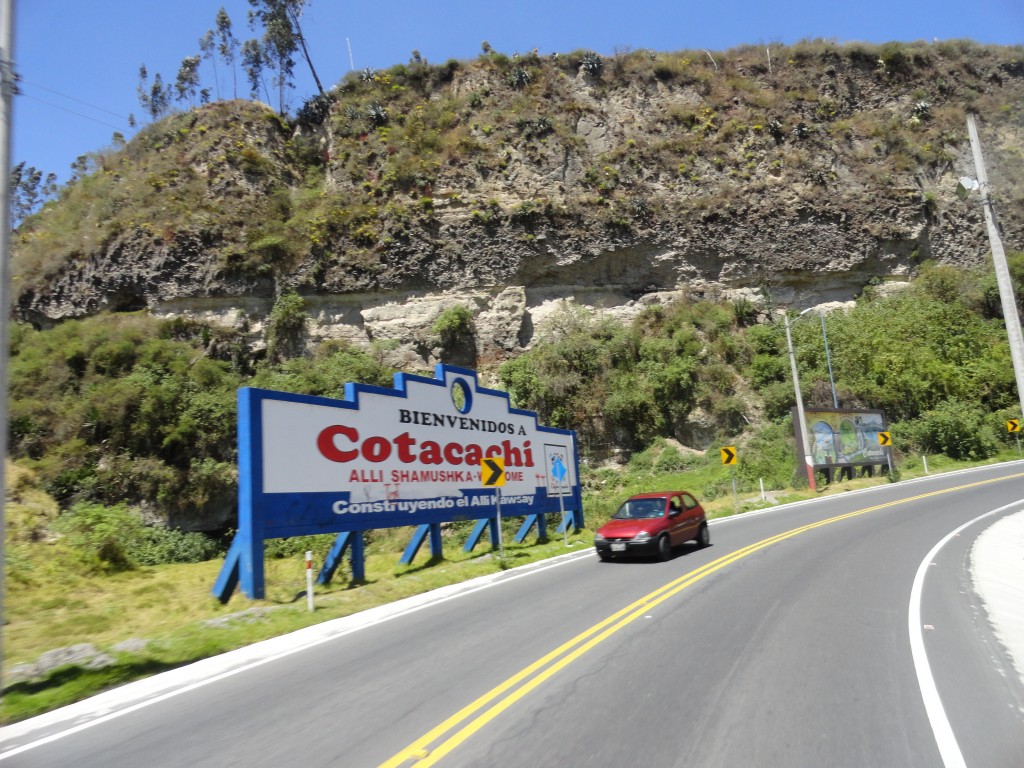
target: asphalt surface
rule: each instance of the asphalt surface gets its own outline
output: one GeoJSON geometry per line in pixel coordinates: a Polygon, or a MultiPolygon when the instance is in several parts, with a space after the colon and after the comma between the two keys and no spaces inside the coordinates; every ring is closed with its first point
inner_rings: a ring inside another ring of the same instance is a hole
{"type": "Polygon", "coordinates": [[[631,561],[600,563],[589,550],[337,620],[131,685],[0,731],[0,762],[28,766],[414,765],[486,766],[647,764],[653,766],[1023,766],[1024,685],[1019,656],[1024,578],[1024,479],[1016,463],[797,504],[714,522],[710,548],[683,546],[669,562],[631,561]],[[926,678],[913,657],[912,583],[923,571],[918,610],[926,678]],[[950,730],[953,753],[927,703],[930,683],[950,730]]]}

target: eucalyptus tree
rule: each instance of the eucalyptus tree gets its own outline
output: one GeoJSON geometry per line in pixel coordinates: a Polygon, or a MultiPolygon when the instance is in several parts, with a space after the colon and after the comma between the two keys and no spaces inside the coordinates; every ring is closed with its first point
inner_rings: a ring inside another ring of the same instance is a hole
{"type": "Polygon", "coordinates": [[[219,76],[215,54],[216,46],[214,34],[214,30],[209,30],[198,40],[202,58],[210,60],[214,71],[215,88],[218,100],[220,99],[219,76]]]}
{"type": "Polygon", "coordinates": [[[233,35],[231,19],[223,7],[218,10],[215,23],[216,27],[217,49],[220,56],[232,72],[233,98],[237,98],[237,79],[235,66],[236,56],[240,43],[233,35]]]}
{"type": "Polygon", "coordinates": [[[150,84],[147,69],[143,63],[139,70],[139,83],[137,87],[137,92],[140,104],[146,113],[155,121],[167,113],[170,107],[172,96],[172,88],[170,84],[164,84],[160,73],[155,74],[152,84],[150,84]]]}
{"type": "Polygon", "coordinates": [[[55,173],[46,174],[45,179],[42,171],[22,161],[15,165],[11,172],[9,181],[11,193],[10,220],[10,225],[13,230],[25,217],[35,212],[44,203],[55,196],[57,189],[57,178],[55,173]]]}
{"type": "Polygon", "coordinates": [[[263,73],[266,63],[264,50],[259,40],[251,39],[244,42],[241,47],[242,66],[249,82],[251,98],[258,98],[261,85],[268,101],[270,100],[268,91],[263,77],[263,73]]]}
{"type": "Polygon", "coordinates": [[[196,95],[199,89],[200,80],[199,75],[200,56],[191,56],[183,59],[177,75],[175,86],[176,100],[180,102],[188,101],[190,106],[194,106],[196,95]]]}
{"type": "Polygon", "coordinates": [[[311,72],[320,94],[325,93],[311,59],[301,27],[301,18],[308,0],[249,0],[252,9],[249,13],[250,26],[254,29],[261,25],[263,30],[262,44],[267,59],[272,63],[276,72],[275,83],[279,90],[280,112],[285,112],[284,90],[293,83],[294,63],[293,55],[300,50],[311,72]]]}

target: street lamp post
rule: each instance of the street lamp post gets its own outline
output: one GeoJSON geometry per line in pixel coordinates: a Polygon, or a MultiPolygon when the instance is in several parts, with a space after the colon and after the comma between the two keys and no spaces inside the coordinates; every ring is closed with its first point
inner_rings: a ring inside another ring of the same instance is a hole
{"type": "MultiPolygon", "coordinates": [[[[835,409],[838,410],[838,402],[831,361],[828,343],[825,323],[824,312],[817,310],[820,318],[826,357],[833,400],[835,409]]],[[[802,316],[808,312],[817,309],[812,307],[802,311],[799,316],[802,316]]]]}
{"type": "Polygon", "coordinates": [[[816,484],[813,466],[813,450],[809,450],[803,404],[789,322],[788,312],[784,312],[784,321],[789,355],[796,399],[798,423],[797,430],[802,447],[809,486],[812,491],[816,491],[816,484]]]}

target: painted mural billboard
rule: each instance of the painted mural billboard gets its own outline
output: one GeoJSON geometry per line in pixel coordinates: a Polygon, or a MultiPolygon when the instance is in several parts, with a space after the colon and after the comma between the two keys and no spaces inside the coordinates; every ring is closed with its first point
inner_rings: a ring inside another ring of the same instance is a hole
{"type": "MultiPolygon", "coordinates": [[[[810,409],[805,411],[805,422],[806,432],[812,445],[812,463],[816,469],[839,465],[852,466],[881,465],[887,462],[886,448],[879,445],[878,434],[887,430],[884,412],[879,410],[856,410],[810,409]]],[[[793,409],[794,425],[798,419],[796,409],[793,409]]],[[[797,444],[801,444],[798,435],[797,444]]]]}
{"type": "Polygon", "coordinates": [[[433,378],[396,373],[394,389],[347,383],[344,401],[254,388],[239,389],[239,529],[214,593],[227,594],[240,577],[247,594],[262,580],[262,540],[311,534],[357,532],[380,528],[426,525],[458,520],[494,518],[499,510],[503,516],[571,512],[577,529],[583,526],[578,457],[574,432],[539,425],[536,413],[512,408],[507,393],[480,387],[474,371],[439,364],[433,378]],[[494,458],[504,463],[504,483],[501,488],[485,487],[481,462],[494,458]]]}

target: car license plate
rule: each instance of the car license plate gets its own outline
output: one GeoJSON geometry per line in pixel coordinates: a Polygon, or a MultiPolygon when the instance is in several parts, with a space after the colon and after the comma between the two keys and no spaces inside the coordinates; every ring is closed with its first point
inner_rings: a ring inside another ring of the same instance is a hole
{"type": "Polygon", "coordinates": [[[616,552],[622,552],[626,550],[626,544],[623,542],[611,542],[611,551],[616,552]]]}

